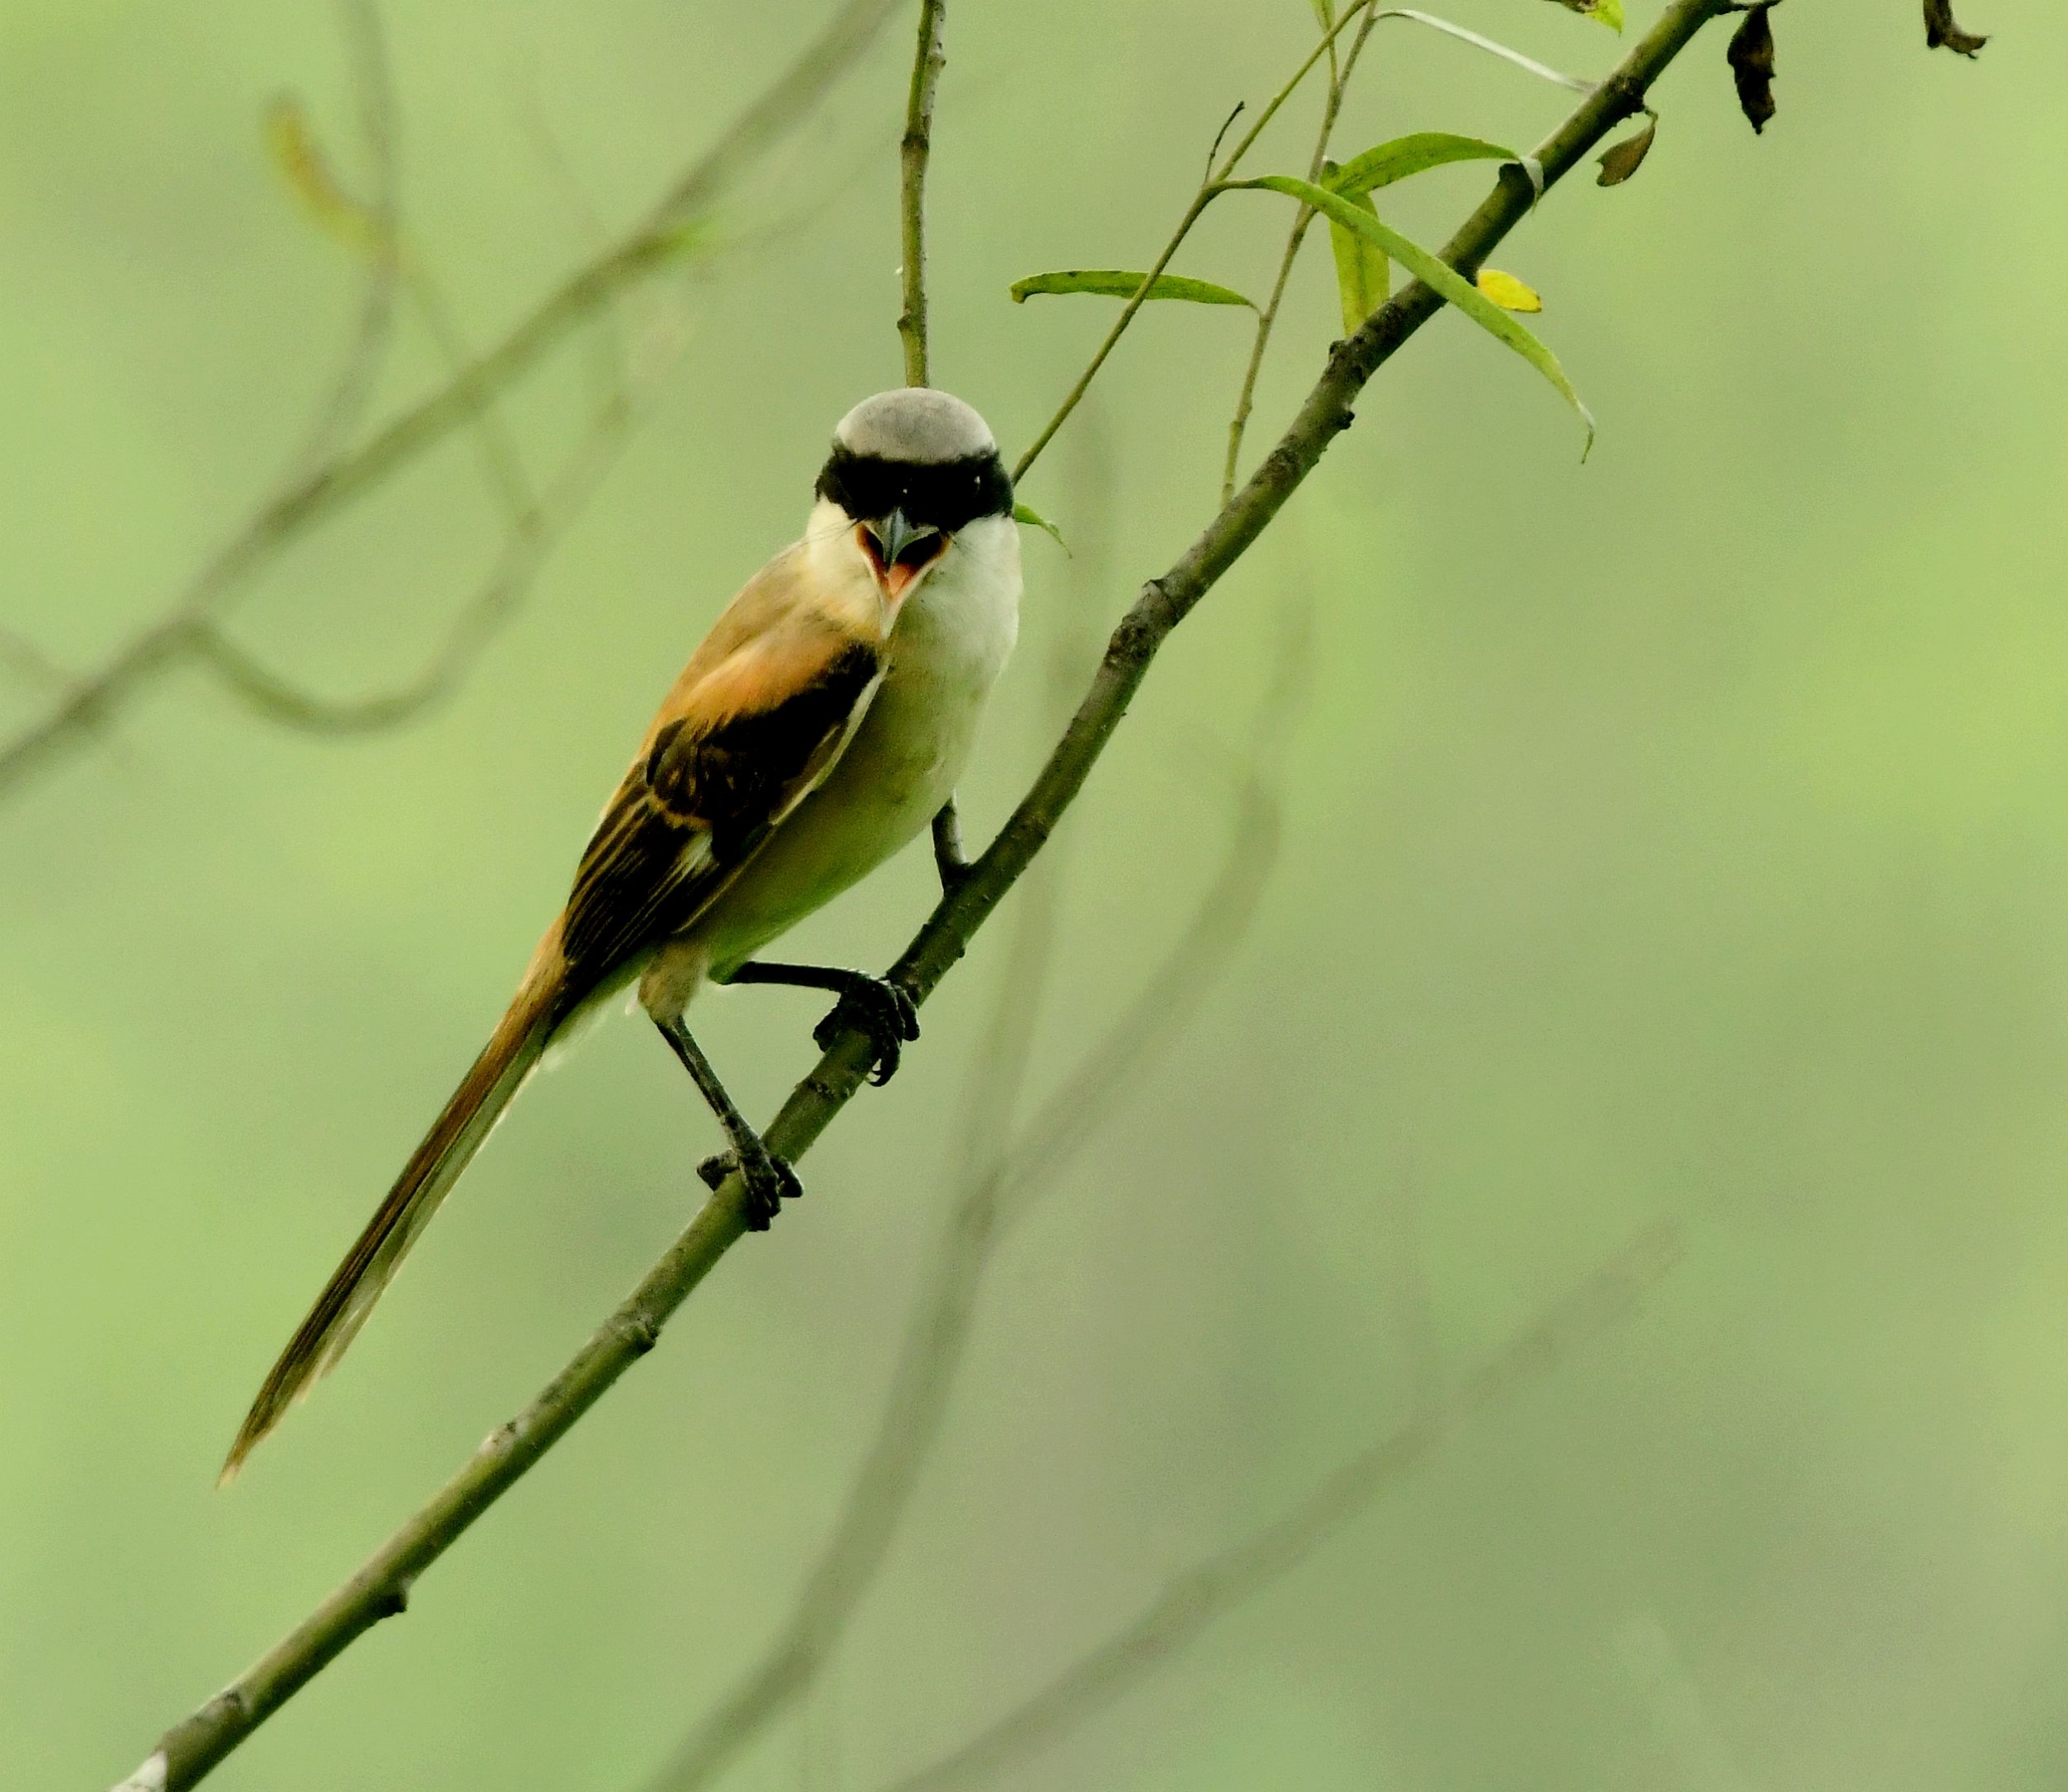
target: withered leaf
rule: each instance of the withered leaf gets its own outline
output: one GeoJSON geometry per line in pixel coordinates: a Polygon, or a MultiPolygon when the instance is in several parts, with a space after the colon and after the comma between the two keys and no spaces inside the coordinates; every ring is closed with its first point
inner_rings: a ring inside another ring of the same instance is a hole
{"type": "Polygon", "coordinates": [[[1924,0],[1924,15],[1929,48],[1944,47],[1966,56],[1973,57],[1988,40],[1987,37],[1964,32],[1953,16],[1950,0],[1924,0]]]}
{"type": "Polygon", "coordinates": [[[1777,112],[1771,86],[1774,73],[1774,43],[1769,15],[1776,0],[1763,0],[1748,8],[1744,20],[1731,39],[1726,57],[1733,73],[1741,110],[1758,134],[1777,112]]]}
{"type": "Polygon", "coordinates": [[[1598,186],[1608,187],[1624,183],[1636,173],[1652,146],[1657,124],[1656,116],[1647,117],[1641,129],[1610,146],[1598,158],[1600,171],[1597,178],[1598,186]]]}

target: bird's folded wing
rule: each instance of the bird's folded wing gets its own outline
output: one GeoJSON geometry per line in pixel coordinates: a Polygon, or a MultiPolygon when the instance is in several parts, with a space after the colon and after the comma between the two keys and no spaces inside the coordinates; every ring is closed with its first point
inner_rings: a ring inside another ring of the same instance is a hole
{"type": "Polygon", "coordinates": [[[676,694],[658,718],[644,750],[606,809],[579,866],[560,934],[572,999],[594,987],[632,957],[689,926],[785,818],[830,772],[882,680],[884,662],[879,649],[830,629],[785,632],[747,641],[676,694]]]}

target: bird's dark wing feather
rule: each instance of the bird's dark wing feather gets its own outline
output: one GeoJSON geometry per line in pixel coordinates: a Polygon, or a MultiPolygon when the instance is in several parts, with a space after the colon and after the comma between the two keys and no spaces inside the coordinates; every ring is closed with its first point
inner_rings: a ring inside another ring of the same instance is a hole
{"type": "Polygon", "coordinates": [[[881,679],[883,657],[866,643],[849,642],[839,646],[807,682],[787,684],[779,699],[708,722],[693,713],[663,722],[613,799],[581,859],[562,925],[562,950],[568,967],[569,1006],[630,959],[689,925],[791,809],[825,777],[881,679]]]}

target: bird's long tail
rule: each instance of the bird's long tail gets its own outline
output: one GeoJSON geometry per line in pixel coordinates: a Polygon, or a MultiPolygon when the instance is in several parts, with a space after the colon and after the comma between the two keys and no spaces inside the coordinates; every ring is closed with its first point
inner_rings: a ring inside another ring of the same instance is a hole
{"type": "Polygon", "coordinates": [[[233,1478],[251,1449],[275,1427],[290,1403],[303,1397],[339,1360],[421,1232],[542,1055],[560,1012],[561,980],[549,947],[541,956],[488,1043],[267,1376],[225,1460],[221,1484],[233,1478]]]}

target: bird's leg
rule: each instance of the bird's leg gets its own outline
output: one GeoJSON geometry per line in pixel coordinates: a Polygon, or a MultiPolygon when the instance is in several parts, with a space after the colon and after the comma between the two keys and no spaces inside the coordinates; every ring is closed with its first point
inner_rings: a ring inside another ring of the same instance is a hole
{"type": "Polygon", "coordinates": [[[773,1155],[732,1101],[708,1058],[679,1016],[669,1020],[654,1016],[656,1026],[687,1070],[726,1132],[732,1149],[731,1154],[711,1159],[698,1166],[698,1175],[715,1190],[735,1166],[742,1171],[747,1187],[747,1223],[750,1230],[766,1230],[783,1200],[800,1197],[803,1189],[788,1162],[773,1155]]]}
{"type": "Polygon", "coordinates": [[[903,1045],[920,1036],[915,1006],[908,993],[892,981],[854,971],[820,967],[751,962],[739,967],[723,980],[729,984],[777,984],[838,991],[839,1001],[814,1031],[814,1041],[826,1049],[842,1030],[851,1025],[869,1033],[877,1060],[869,1080],[878,1085],[888,1081],[899,1066],[903,1045]]]}
{"type": "Polygon", "coordinates": [[[936,864],[944,894],[953,894],[970,874],[971,865],[965,853],[956,800],[952,792],[932,820],[932,830],[936,864]]]}

